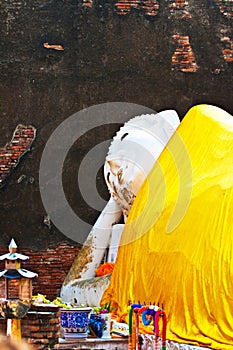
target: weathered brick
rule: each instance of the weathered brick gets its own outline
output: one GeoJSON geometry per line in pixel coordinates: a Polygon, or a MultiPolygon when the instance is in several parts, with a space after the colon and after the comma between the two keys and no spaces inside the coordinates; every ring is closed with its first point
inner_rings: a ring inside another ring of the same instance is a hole
{"type": "Polygon", "coordinates": [[[28,330],[22,330],[21,328],[21,332],[22,338],[26,339],[24,338],[30,338],[31,334],[32,333],[28,330]]]}
{"type": "Polygon", "coordinates": [[[39,339],[42,340],[47,338],[47,332],[31,332],[31,338],[39,339]]]}
{"type": "Polygon", "coordinates": [[[28,341],[28,343],[33,344],[49,344],[49,340],[44,338],[38,339],[38,338],[36,339],[30,338],[26,341],[28,341]]]}
{"type": "Polygon", "coordinates": [[[27,331],[33,332],[40,331],[41,327],[38,325],[24,324],[23,326],[23,330],[24,332],[27,331]]]}
{"type": "Polygon", "coordinates": [[[53,331],[57,332],[60,328],[60,325],[59,324],[55,326],[48,325],[42,326],[41,325],[40,330],[42,332],[49,332],[53,331]]]}
{"type": "Polygon", "coordinates": [[[24,318],[24,319],[28,319],[30,316],[30,320],[34,319],[38,319],[39,317],[38,313],[37,312],[29,311],[25,317],[24,318]]]}
{"type": "Polygon", "coordinates": [[[59,317],[55,318],[49,320],[49,324],[53,325],[58,324],[60,323],[59,318],[59,317]]]}
{"type": "Polygon", "coordinates": [[[52,332],[46,332],[46,337],[49,338],[56,338],[56,335],[52,332]]]}

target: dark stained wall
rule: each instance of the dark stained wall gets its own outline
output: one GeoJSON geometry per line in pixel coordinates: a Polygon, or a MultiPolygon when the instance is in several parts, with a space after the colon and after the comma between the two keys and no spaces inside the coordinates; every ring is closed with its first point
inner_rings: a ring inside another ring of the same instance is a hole
{"type": "MultiPolygon", "coordinates": [[[[42,152],[50,135],[60,123],[74,113],[84,108],[97,104],[116,101],[137,103],[158,111],[174,107],[182,119],[187,110],[195,104],[208,103],[221,107],[232,114],[233,110],[232,93],[232,62],[224,60],[223,51],[227,42],[221,41],[224,36],[233,39],[232,26],[232,18],[221,14],[216,2],[207,0],[199,1],[189,0],[189,11],[193,17],[181,19],[172,15],[169,9],[169,1],[161,0],[158,14],[153,18],[145,17],[140,11],[133,9],[130,14],[124,16],[115,14],[113,1],[94,0],[92,8],[84,8],[81,0],[6,0],[1,3],[0,24],[0,116],[1,120],[0,137],[2,147],[10,140],[17,125],[21,123],[36,126],[37,136],[30,151],[21,161],[8,180],[4,188],[0,189],[0,245],[7,246],[12,236],[16,239],[19,246],[40,249],[69,240],[54,225],[50,229],[42,223],[46,213],[40,197],[38,172],[42,152]],[[188,37],[198,66],[196,73],[186,73],[172,69],[172,57],[177,47],[177,42],[171,37],[177,33],[188,37]],[[43,48],[45,42],[62,45],[65,49],[60,51],[43,48]],[[22,174],[26,175],[25,181],[17,182],[22,174]]],[[[87,206],[80,195],[76,178],[79,164],[88,149],[107,137],[112,137],[119,124],[94,131],[75,144],[68,157],[64,171],[64,188],[74,211],[92,225],[99,213],[87,206]]],[[[97,186],[103,197],[107,199],[108,195],[100,172],[97,182],[97,186]]]]}

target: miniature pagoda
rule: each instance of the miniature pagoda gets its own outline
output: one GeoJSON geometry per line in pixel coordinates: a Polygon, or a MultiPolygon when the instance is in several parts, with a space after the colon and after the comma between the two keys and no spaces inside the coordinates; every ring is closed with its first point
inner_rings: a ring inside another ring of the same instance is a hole
{"type": "Polygon", "coordinates": [[[30,258],[24,254],[17,253],[17,246],[13,238],[12,239],[9,246],[9,253],[0,256],[0,260],[5,260],[5,269],[2,271],[0,271],[0,278],[4,278],[5,283],[0,285],[0,312],[1,316],[7,319],[7,334],[10,335],[15,332],[17,338],[21,338],[20,325],[20,319],[26,314],[29,309],[31,305],[32,297],[32,279],[38,275],[35,273],[27,270],[21,267],[21,262],[30,258]]]}

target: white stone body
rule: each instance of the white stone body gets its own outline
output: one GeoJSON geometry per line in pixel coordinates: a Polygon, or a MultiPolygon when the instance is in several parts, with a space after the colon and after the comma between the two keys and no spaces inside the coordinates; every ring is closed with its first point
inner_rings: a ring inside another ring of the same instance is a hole
{"type": "Polygon", "coordinates": [[[92,306],[98,305],[105,290],[109,282],[109,276],[100,278],[95,278],[95,271],[101,262],[105,252],[109,244],[113,225],[117,223],[123,215],[125,222],[137,193],[152,167],[180,123],[177,113],[172,110],[168,110],[155,114],[138,116],[132,119],[123,126],[118,132],[111,143],[106,160],[104,169],[105,179],[111,196],[109,201],[97,220],[72,266],[63,284],[61,292],[61,297],[65,302],[81,304],[92,306]]]}

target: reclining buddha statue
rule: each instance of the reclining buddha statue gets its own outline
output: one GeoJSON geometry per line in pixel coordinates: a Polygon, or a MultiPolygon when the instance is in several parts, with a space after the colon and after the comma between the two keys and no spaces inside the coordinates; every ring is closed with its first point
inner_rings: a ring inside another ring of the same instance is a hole
{"type": "Polygon", "coordinates": [[[70,270],[64,281],[61,291],[61,296],[64,301],[74,304],[83,304],[89,306],[99,305],[102,296],[109,283],[110,275],[95,277],[95,271],[103,259],[106,250],[109,246],[112,232],[116,232],[120,235],[124,225],[115,225],[121,220],[126,221],[130,210],[138,191],[145,180],[149,172],[178,126],[180,122],[177,113],[173,110],[166,110],[161,112],[152,114],[145,114],[131,119],[122,126],[114,138],[109,148],[104,167],[104,175],[107,186],[110,193],[110,199],[97,220],[83,245],[70,270]]]}

